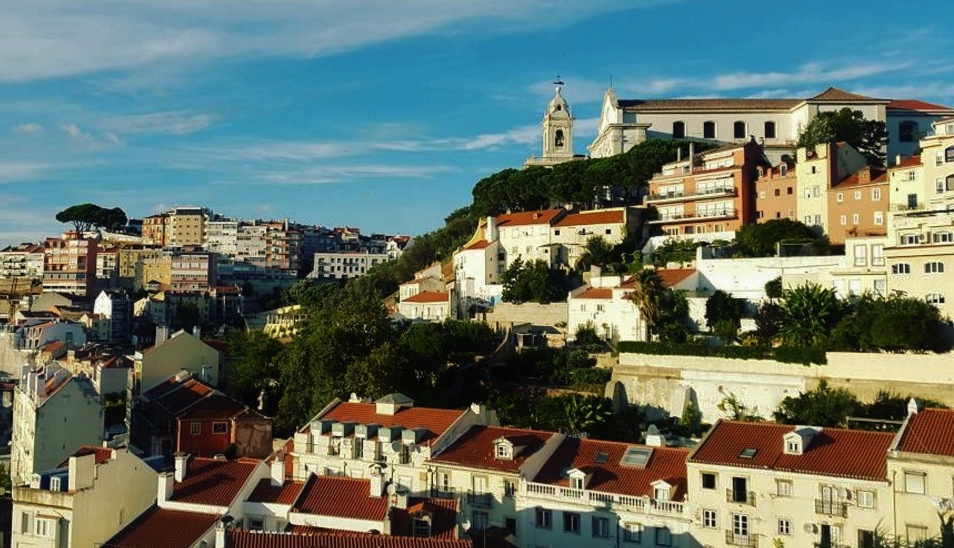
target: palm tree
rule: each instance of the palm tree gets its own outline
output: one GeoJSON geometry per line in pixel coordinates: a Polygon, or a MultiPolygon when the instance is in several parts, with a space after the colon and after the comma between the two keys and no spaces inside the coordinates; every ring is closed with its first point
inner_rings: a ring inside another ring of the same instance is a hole
{"type": "Polygon", "coordinates": [[[595,396],[583,396],[574,394],[565,398],[563,402],[563,409],[566,431],[572,433],[590,432],[596,427],[606,422],[612,414],[610,407],[609,400],[595,396]]]}
{"type": "Polygon", "coordinates": [[[656,271],[651,269],[643,269],[634,276],[635,286],[634,290],[626,298],[633,302],[639,311],[646,327],[645,340],[651,340],[656,332],[660,319],[664,312],[663,307],[668,287],[656,271]]]}
{"type": "Polygon", "coordinates": [[[844,310],[844,305],[838,298],[833,289],[826,289],[817,284],[808,282],[800,286],[783,291],[783,298],[780,308],[782,320],[779,332],[785,344],[800,346],[821,346],[827,341],[828,335],[838,322],[844,310]]]}

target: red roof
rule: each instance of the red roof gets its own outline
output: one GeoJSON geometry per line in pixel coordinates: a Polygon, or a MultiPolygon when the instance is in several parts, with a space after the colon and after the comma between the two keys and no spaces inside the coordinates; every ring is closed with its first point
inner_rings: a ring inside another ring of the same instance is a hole
{"type": "Polygon", "coordinates": [[[553,225],[556,227],[577,226],[603,224],[621,224],[625,222],[624,210],[614,210],[610,211],[600,210],[596,211],[584,212],[568,215],[563,218],[553,225]]]}
{"type": "Polygon", "coordinates": [[[688,450],[675,448],[635,446],[653,450],[644,468],[621,464],[622,459],[631,444],[579,438],[566,438],[533,481],[564,486],[569,486],[566,470],[578,469],[590,476],[586,489],[596,491],[635,496],[653,496],[653,483],[660,479],[672,486],[672,500],[682,501],[686,493],[686,458],[688,450]],[[596,459],[602,453],[606,454],[605,462],[597,464],[596,459]]]}
{"type": "Polygon", "coordinates": [[[719,420],[689,460],[698,463],[764,469],[880,481],[884,481],[886,477],[886,453],[894,437],[893,433],[825,428],[811,438],[807,448],[802,455],[788,455],[783,452],[783,436],[796,430],[795,426],[770,423],[751,423],[719,420]],[[740,457],[742,450],[755,449],[755,454],[750,458],[740,457]]]}
{"type": "Polygon", "coordinates": [[[185,479],[181,482],[175,484],[173,494],[170,500],[177,502],[218,506],[230,506],[255,470],[260,461],[246,458],[231,461],[217,460],[209,458],[196,457],[189,459],[185,479]]]}
{"type": "Polygon", "coordinates": [[[553,434],[548,432],[485,426],[474,426],[461,436],[454,444],[431,459],[431,461],[508,472],[516,472],[530,456],[540,449],[553,434]],[[514,445],[515,453],[512,460],[501,460],[496,458],[495,441],[503,437],[514,445]]]}
{"type": "Polygon", "coordinates": [[[385,427],[400,426],[406,429],[423,428],[429,431],[422,441],[427,441],[440,435],[465,413],[465,411],[417,407],[402,407],[394,415],[378,414],[374,403],[341,402],[321,418],[340,422],[353,421],[363,425],[377,424],[385,427]]]}
{"type": "Polygon", "coordinates": [[[449,303],[449,296],[447,292],[425,291],[417,294],[402,301],[402,302],[419,303],[449,303]]]}
{"type": "Polygon", "coordinates": [[[254,532],[242,530],[229,530],[226,541],[228,548],[420,548],[472,548],[471,541],[428,538],[418,538],[381,535],[345,535],[330,533],[318,533],[300,534],[254,532]]]}
{"type": "Polygon", "coordinates": [[[899,169],[917,166],[921,164],[921,155],[913,155],[915,156],[902,157],[900,161],[896,164],[890,169],[899,169]]]}
{"type": "Polygon", "coordinates": [[[198,403],[203,399],[213,393],[214,389],[194,378],[190,378],[179,382],[174,376],[169,378],[161,384],[147,391],[145,395],[173,414],[177,416],[198,403]]]}
{"type": "Polygon", "coordinates": [[[430,499],[410,498],[406,509],[392,507],[390,511],[391,515],[391,534],[395,536],[413,536],[413,518],[421,514],[431,514],[431,538],[438,539],[455,540],[457,536],[457,519],[460,509],[457,499],[448,499],[436,498],[430,499]]]}
{"type": "Polygon", "coordinates": [[[387,494],[377,497],[370,496],[370,479],[327,476],[312,476],[306,483],[299,501],[292,510],[294,512],[317,515],[383,522],[387,517],[389,502],[387,494]]]}
{"type": "Polygon", "coordinates": [[[160,538],[162,548],[190,548],[218,522],[219,515],[163,509],[153,506],[104,544],[101,548],[155,548],[160,538]]]}
{"type": "Polygon", "coordinates": [[[903,432],[897,449],[903,452],[947,456],[954,456],[954,410],[940,409],[924,409],[909,418],[903,432]]]}
{"type": "Polygon", "coordinates": [[[883,184],[888,183],[886,171],[878,168],[868,166],[863,168],[854,174],[850,175],[834,186],[834,188],[840,188],[854,186],[861,186],[871,184],[883,184]],[[867,173],[868,179],[862,181],[862,173],[867,173]]]}
{"type": "Polygon", "coordinates": [[[273,486],[270,479],[266,478],[261,480],[249,497],[248,502],[271,503],[289,505],[293,504],[300,494],[304,486],[304,482],[290,481],[285,481],[281,486],[273,486]]]}
{"type": "Polygon", "coordinates": [[[612,299],[612,288],[595,288],[591,287],[574,297],[577,299],[612,299]]]}
{"type": "Polygon", "coordinates": [[[464,250],[479,250],[484,249],[491,244],[486,240],[480,240],[469,245],[463,247],[464,250]]]}
{"type": "MultiPolygon", "coordinates": [[[[83,446],[70,456],[81,457],[86,456],[91,454],[95,454],[95,464],[101,464],[107,462],[113,458],[113,449],[107,447],[92,445],[83,446]]],[[[57,468],[64,468],[68,466],[69,458],[68,458],[57,468]]]]}
{"type": "Polygon", "coordinates": [[[886,108],[891,109],[922,111],[953,110],[949,107],[928,103],[920,100],[908,99],[899,99],[897,100],[893,100],[888,104],[886,108]]]}
{"type": "Polygon", "coordinates": [[[497,216],[495,220],[498,227],[509,226],[551,224],[555,219],[566,211],[565,209],[550,209],[534,211],[505,214],[497,216]]]}
{"type": "MultiPolygon", "coordinates": [[[[688,278],[697,271],[690,268],[687,269],[681,268],[667,269],[661,268],[655,270],[667,287],[674,287],[688,278]]],[[[637,279],[634,275],[619,286],[622,288],[635,288],[637,279]]]]}

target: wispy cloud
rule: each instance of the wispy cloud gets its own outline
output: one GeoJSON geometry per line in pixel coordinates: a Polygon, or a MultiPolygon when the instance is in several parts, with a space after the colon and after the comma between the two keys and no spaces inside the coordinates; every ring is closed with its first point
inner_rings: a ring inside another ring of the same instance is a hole
{"type": "Polygon", "coordinates": [[[116,134],[137,134],[146,133],[180,135],[197,132],[210,126],[218,119],[216,115],[204,113],[195,113],[178,110],[140,114],[117,116],[105,119],[101,124],[103,128],[116,134]]]}
{"type": "Polygon", "coordinates": [[[50,166],[41,163],[14,161],[0,161],[0,183],[15,182],[24,181],[38,178],[40,176],[49,169],[50,166]]]}
{"type": "Polygon", "coordinates": [[[415,179],[429,179],[439,174],[454,171],[453,167],[436,165],[416,166],[373,164],[358,164],[354,165],[335,165],[321,166],[303,169],[282,170],[260,173],[253,179],[261,184],[305,185],[318,184],[329,184],[349,182],[358,182],[364,180],[388,178],[415,179]]]}
{"type": "Polygon", "coordinates": [[[819,63],[809,63],[792,72],[771,71],[762,73],[740,72],[717,76],[712,82],[712,88],[716,90],[730,90],[774,87],[795,84],[802,84],[820,82],[828,83],[856,79],[898,71],[909,67],[911,63],[863,63],[831,68],[819,63]]]}
{"type": "Polygon", "coordinates": [[[16,133],[28,135],[31,134],[37,134],[43,132],[43,126],[37,123],[26,123],[14,127],[13,130],[16,133]]]}

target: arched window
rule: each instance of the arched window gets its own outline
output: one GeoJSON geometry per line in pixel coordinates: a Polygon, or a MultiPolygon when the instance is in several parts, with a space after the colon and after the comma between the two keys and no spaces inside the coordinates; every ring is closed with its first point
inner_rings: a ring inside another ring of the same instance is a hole
{"type": "Polygon", "coordinates": [[[919,135],[919,129],[917,121],[902,121],[899,126],[899,138],[900,142],[917,142],[919,135]]]}
{"type": "Polygon", "coordinates": [[[774,121],[766,121],[764,125],[764,137],[767,139],[776,139],[776,125],[774,121]]]}
{"type": "Polygon", "coordinates": [[[746,126],[745,122],[741,121],[736,121],[733,125],[733,134],[735,139],[744,139],[746,136],[746,126]]]}
{"type": "Polygon", "coordinates": [[[910,274],[910,264],[904,263],[893,264],[891,268],[892,273],[897,275],[910,274]]]}
{"type": "Polygon", "coordinates": [[[945,161],[948,162],[954,162],[954,146],[952,146],[945,149],[945,161]]]}
{"type": "Polygon", "coordinates": [[[562,129],[557,129],[555,133],[554,143],[556,147],[560,148],[564,146],[564,134],[562,129]]]}
{"type": "Polygon", "coordinates": [[[716,127],[715,122],[711,121],[706,121],[703,125],[703,137],[707,139],[716,139],[716,127]]]}
{"type": "Polygon", "coordinates": [[[672,129],[672,134],[673,138],[682,139],[680,138],[685,138],[685,123],[681,121],[673,122],[672,129]]]}

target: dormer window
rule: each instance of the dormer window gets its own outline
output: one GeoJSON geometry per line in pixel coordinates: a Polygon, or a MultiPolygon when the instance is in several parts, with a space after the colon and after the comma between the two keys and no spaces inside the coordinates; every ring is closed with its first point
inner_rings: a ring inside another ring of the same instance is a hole
{"type": "Polygon", "coordinates": [[[570,488],[575,489],[582,490],[584,487],[584,478],[580,477],[570,477],[570,488]]]}
{"type": "Polygon", "coordinates": [[[653,488],[653,498],[657,501],[667,501],[671,500],[671,496],[672,486],[663,480],[657,480],[651,484],[653,488]]]}
{"type": "Polygon", "coordinates": [[[505,438],[500,438],[494,441],[495,449],[495,458],[498,460],[513,460],[515,451],[514,444],[505,438]]]}
{"type": "Polygon", "coordinates": [[[802,453],[802,449],[801,444],[798,440],[790,440],[786,442],[786,447],[785,454],[792,454],[797,455],[802,453]]]}
{"type": "Polygon", "coordinates": [[[413,518],[412,523],[412,536],[419,538],[429,538],[431,535],[431,517],[425,513],[421,513],[413,518]]]}
{"type": "Polygon", "coordinates": [[[568,483],[571,489],[582,490],[586,488],[587,478],[587,474],[581,470],[577,468],[567,471],[568,483]]]}

